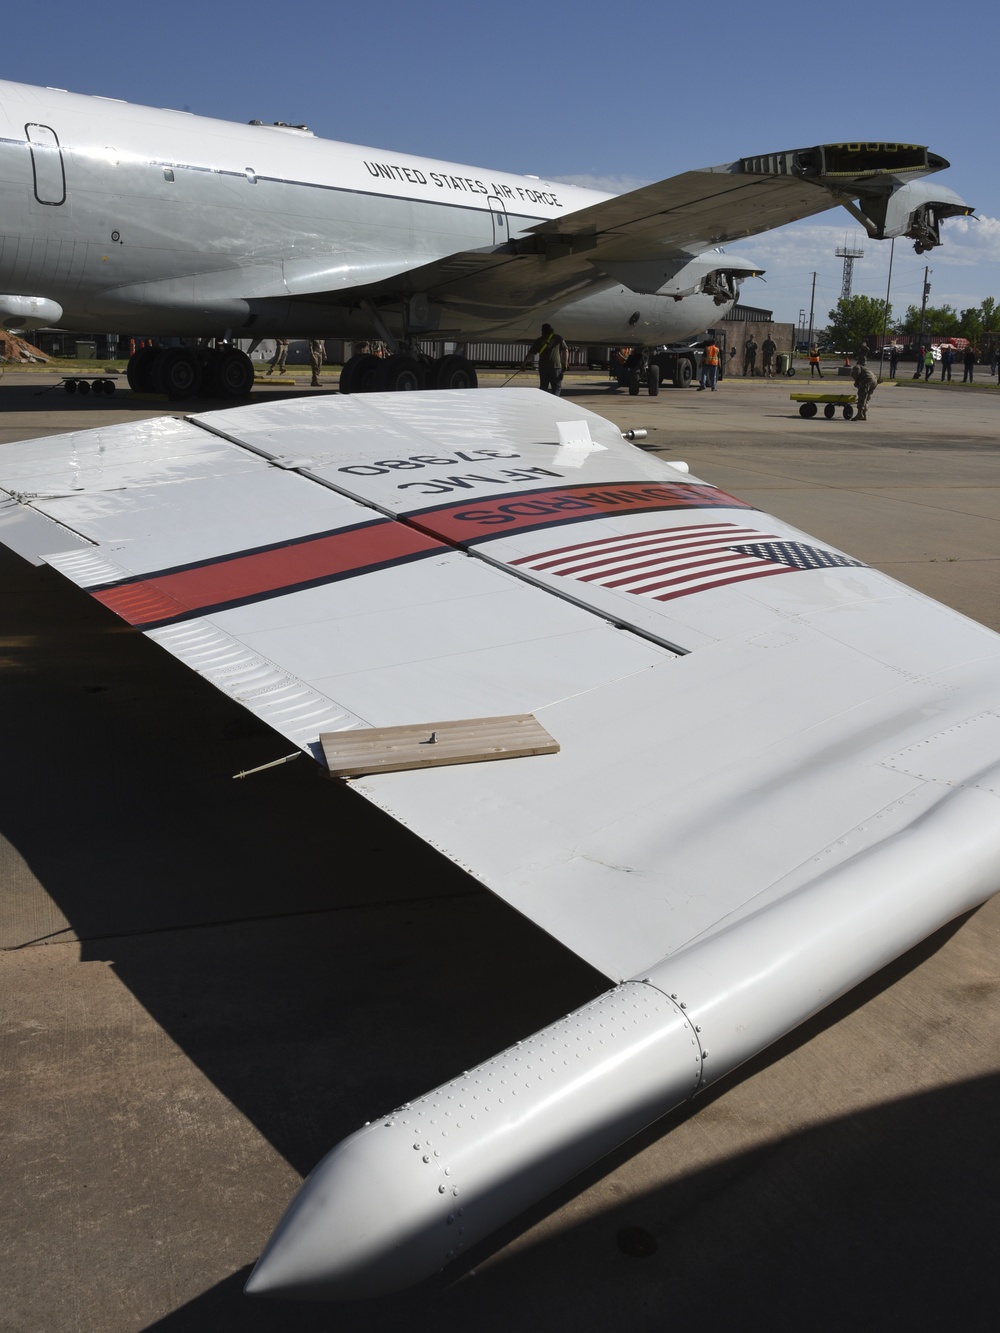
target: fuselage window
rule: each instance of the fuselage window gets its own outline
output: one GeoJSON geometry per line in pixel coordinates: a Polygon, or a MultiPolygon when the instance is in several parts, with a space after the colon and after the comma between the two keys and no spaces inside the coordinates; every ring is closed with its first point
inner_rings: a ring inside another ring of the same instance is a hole
{"type": "Polygon", "coordinates": [[[168,182],[173,182],[175,178],[173,169],[164,166],[163,170],[164,180],[168,182]]]}
{"type": "Polygon", "coordinates": [[[65,202],[66,188],[63,160],[57,135],[50,127],[37,124],[29,124],[25,127],[31,153],[35,198],[41,204],[57,206],[65,202]]]}
{"type": "Polygon", "coordinates": [[[246,177],[249,183],[255,185],[257,182],[257,176],[255,171],[250,167],[246,167],[245,170],[246,177]]]}

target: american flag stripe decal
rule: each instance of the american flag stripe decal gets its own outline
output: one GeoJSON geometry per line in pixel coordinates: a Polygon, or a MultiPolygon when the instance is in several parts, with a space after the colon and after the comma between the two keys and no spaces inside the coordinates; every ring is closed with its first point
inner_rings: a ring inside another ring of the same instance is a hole
{"type": "Polygon", "coordinates": [[[863,565],[864,563],[805,543],[780,540],[776,535],[727,523],[685,526],[591,541],[519,558],[511,564],[541,574],[572,578],[614,590],[665,601],[733,583],[803,570],[863,565]]]}

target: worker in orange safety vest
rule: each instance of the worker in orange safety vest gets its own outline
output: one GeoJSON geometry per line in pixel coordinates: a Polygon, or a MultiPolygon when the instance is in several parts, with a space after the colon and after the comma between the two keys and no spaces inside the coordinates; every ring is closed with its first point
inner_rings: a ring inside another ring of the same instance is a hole
{"type": "Polygon", "coordinates": [[[703,391],[707,388],[714,392],[716,390],[720,363],[720,351],[714,340],[710,340],[703,352],[699,391],[703,391]]]}

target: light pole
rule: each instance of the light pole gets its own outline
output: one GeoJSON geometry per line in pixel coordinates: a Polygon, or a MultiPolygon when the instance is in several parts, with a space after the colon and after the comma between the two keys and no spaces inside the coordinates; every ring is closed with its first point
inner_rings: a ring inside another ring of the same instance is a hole
{"type": "Polygon", "coordinates": [[[894,251],[894,236],[891,240],[887,284],[882,334],[882,346],[880,350],[878,379],[881,383],[885,362],[885,346],[890,306],[891,281],[894,251]]]}
{"type": "Polygon", "coordinates": [[[918,347],[923,345],[925,320],[927,302],[931,287],[929,280],[930,267],[925,267],[925,275],[918,336],[918,347]]]}

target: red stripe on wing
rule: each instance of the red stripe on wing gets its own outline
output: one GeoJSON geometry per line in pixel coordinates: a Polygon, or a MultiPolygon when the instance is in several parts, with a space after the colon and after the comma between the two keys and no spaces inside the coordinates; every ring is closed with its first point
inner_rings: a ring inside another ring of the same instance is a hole
{"type": "Polygon", "coordinates": [[[160,572],[95,592],[94,597],[132,625],[143,626],[213,607],[246,601],[350,575],[442,549],[439,543],[412,529],[388,520],[265,550],[224,557],[181,569],[160,572]]]}

